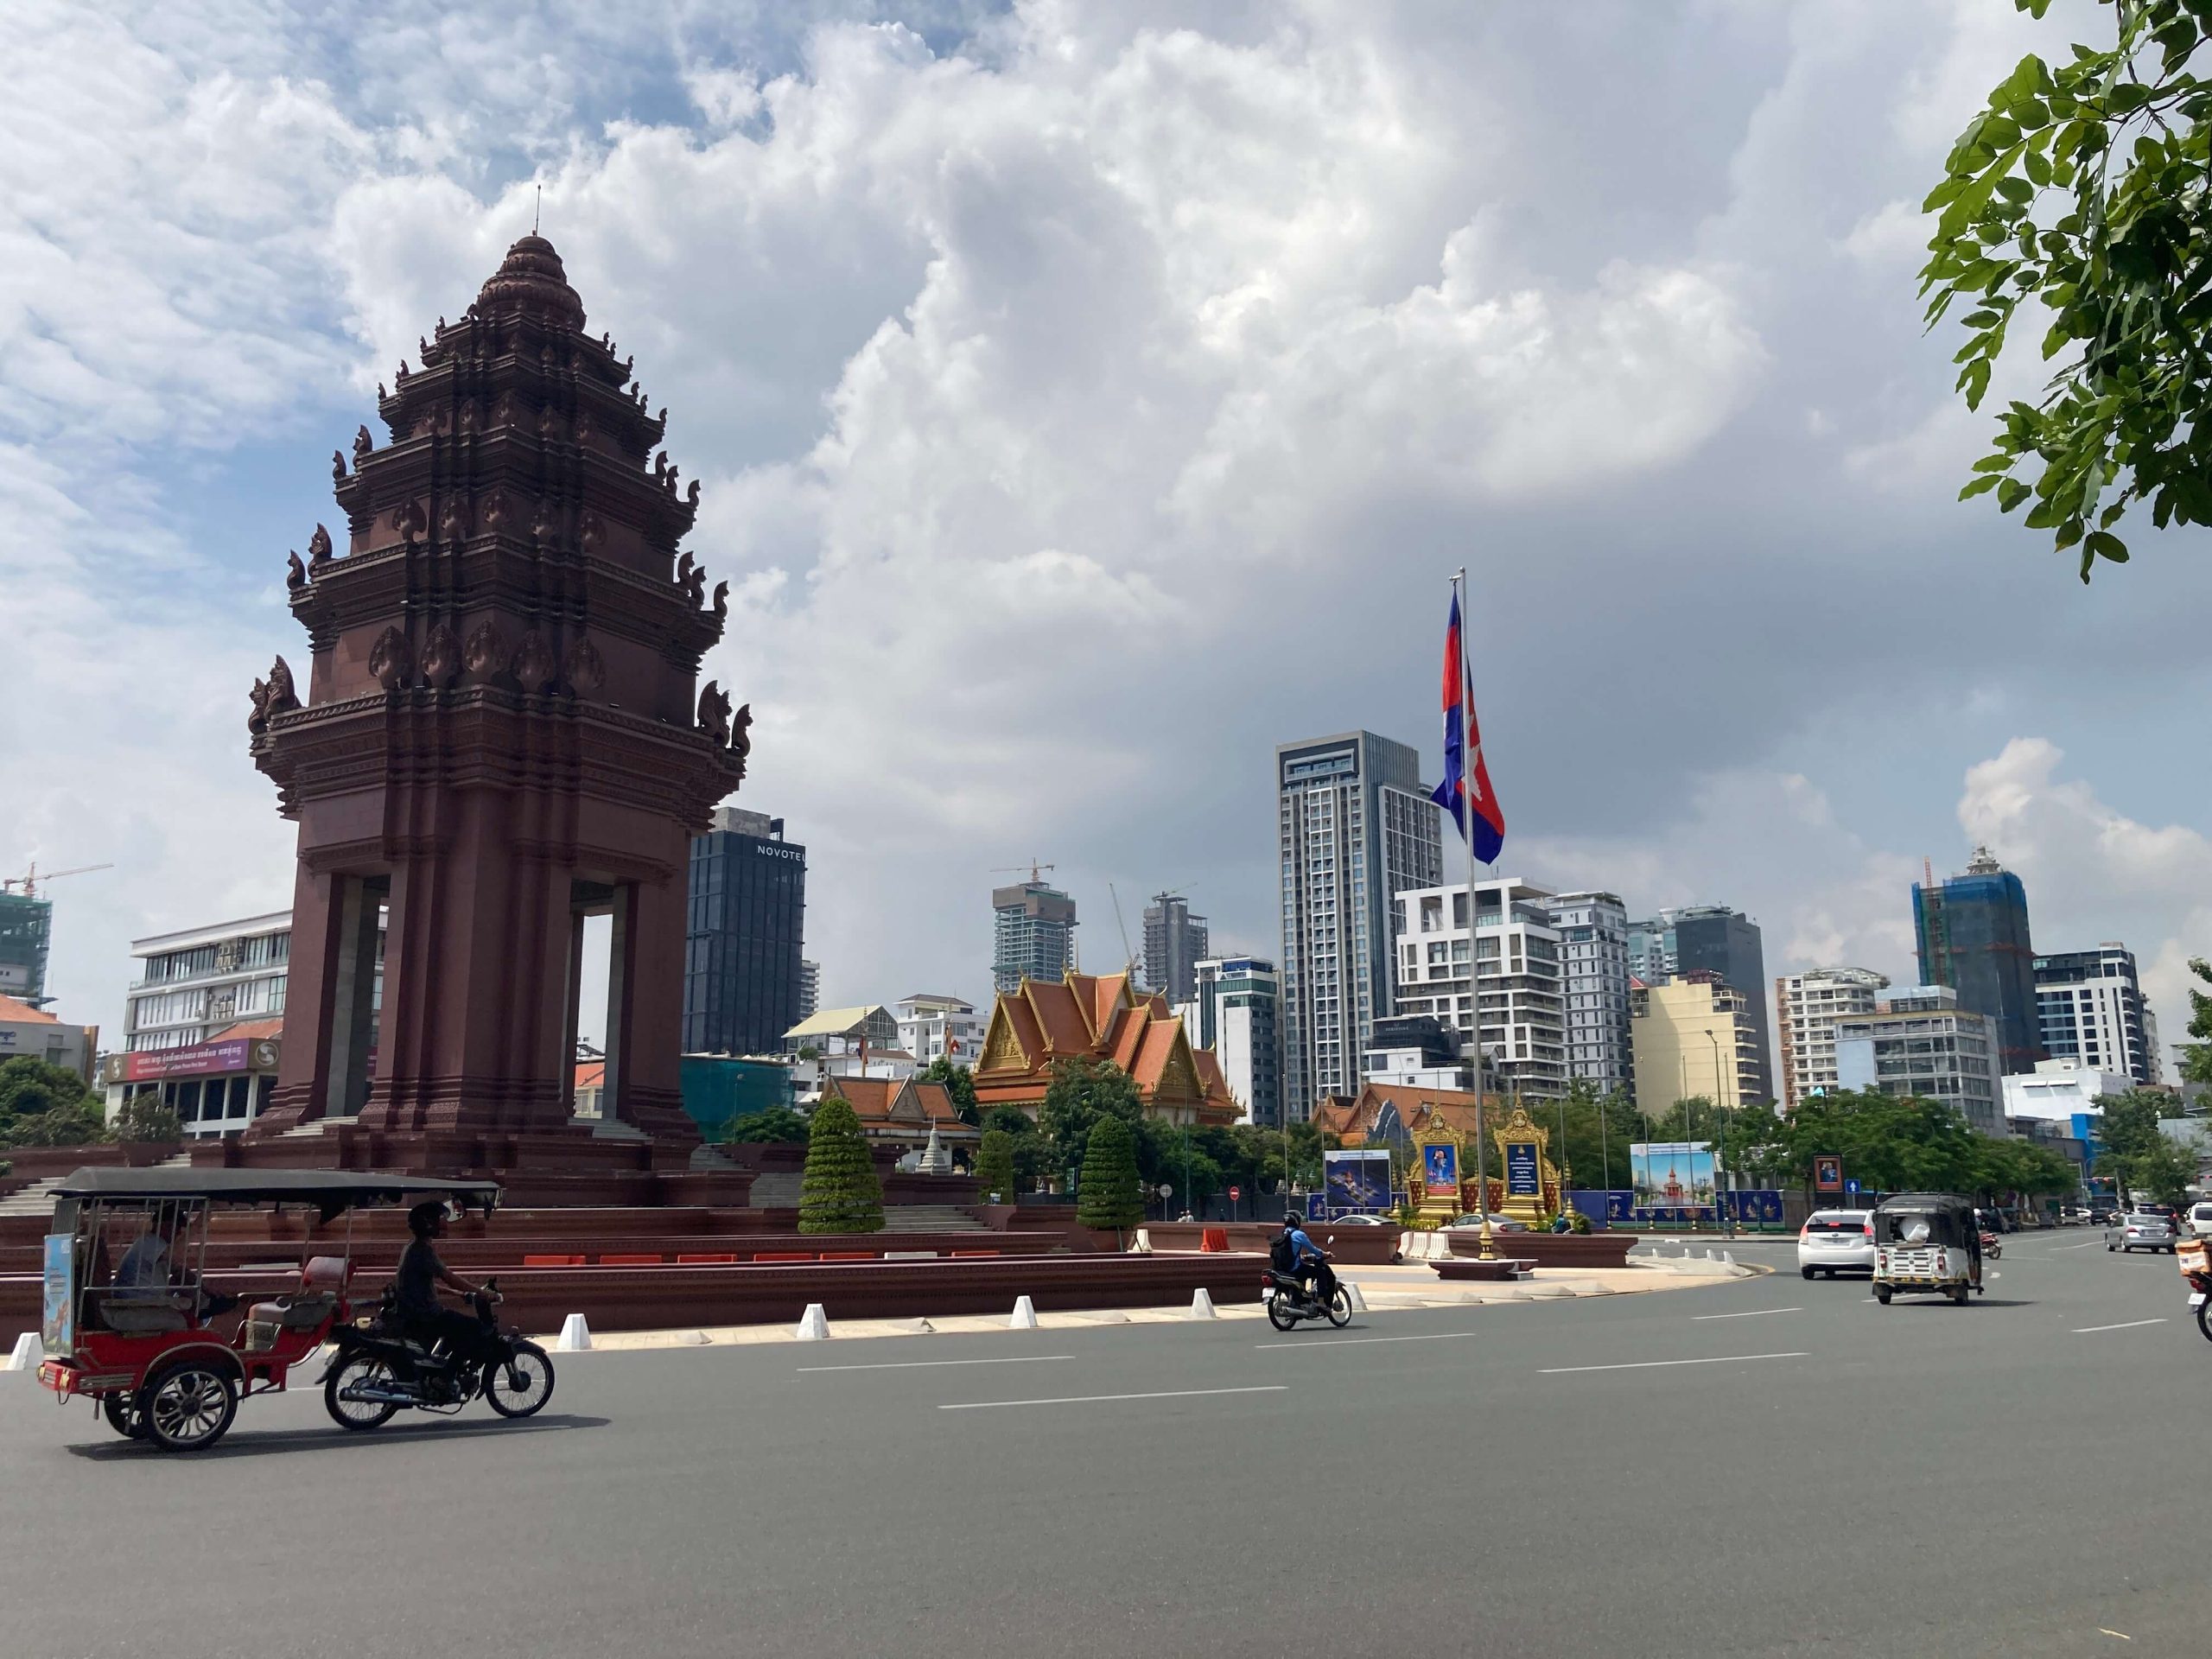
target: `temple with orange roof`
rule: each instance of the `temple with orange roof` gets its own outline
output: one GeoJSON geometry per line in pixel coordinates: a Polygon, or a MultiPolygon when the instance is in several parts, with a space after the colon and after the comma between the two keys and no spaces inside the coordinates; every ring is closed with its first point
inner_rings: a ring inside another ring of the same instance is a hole
{"type": "Polygon", "coordinates": [[[983,1111],[1014,1105],[1035,1118],[1040,1109],[1055,1062],[1079,1058],[1110,1062],[1132,1076],[1147,1115],[1178,1124],[1225,1127],[1238,1121],[1243,1110],[1230,1090],[1213,1051],[1192,1047],[1181,1021],[1160,994],[1137,991],[1127,973],[1095,976],[1070,971],[1060,982],[1024,979],[1016,991],[999,993],[973,1079],[978,1103],[983,1111]]]}

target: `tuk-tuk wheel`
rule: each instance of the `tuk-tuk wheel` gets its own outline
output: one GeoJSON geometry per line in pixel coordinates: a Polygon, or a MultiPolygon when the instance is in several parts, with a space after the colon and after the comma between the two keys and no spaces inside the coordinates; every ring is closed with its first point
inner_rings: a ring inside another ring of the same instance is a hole
{"type": "Polygon", "coordinates": [[[1961,1285],[1955,1287],[1951,1292],[1951,1299],[1956,1306],[1962,1306],[1967,1305],[1969,1299],[1969,1289],[1967,1286],[1961,1285]]]}
{"type": "Polygon", "coordinates": [[[137,1407],[135,1396],[126,1391],[103,1395],[100,1404],[103,1416],[112,1429],[127,1439],[144,1440],[148,1433],[144,1415],[137,1407]]]}
{"type": "Polygon", "coordinates": [[[1885,1286],[1877,1286],[1874,1290],[1875,1298],[1879,1304],[1886,1306],[1891,1304],[1892,1294],[1891,1287],[1885,1286]]]}
{"type": "Polygon", "coordinates": [[[219,1441],[234,1420],[237,1403],[237,1386],[228,1371],[208,1361],[185,1359],[150,1378],[141,1395],[141,1410],[149,1437],[164,1450],[182,1452],[204,1450],[219,1441]]]}

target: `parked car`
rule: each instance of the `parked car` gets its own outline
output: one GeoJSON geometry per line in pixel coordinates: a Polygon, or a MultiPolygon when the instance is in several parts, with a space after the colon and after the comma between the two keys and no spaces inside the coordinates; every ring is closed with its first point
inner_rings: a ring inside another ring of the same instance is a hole
{"type": "MultiPolygon", "coordinates": [[[[1529,1230],[1526,1224],[1509,1217],[1493,1213],[1489,1218],[1492,1232],[1523,1232],[1529,1230]]],[[[1481,1224],[1481,1217],[1471,1214],[1460,1217],[1447,1224],[1448,1230],[1478,1230],[1481,1224]]]]}
{"type": "Polygon", "coordinates": [[[1344,1214],[1332,1217],[1326,1224],[1316,1223],[1311,1224],[1334,1226],[1351,1225],[1377,1227],[1396,1224],[1382,1217],[1370,1214],[1356,1212],[1344,1214]]]}
{"type": "Polygon", "coordinates": [[[1808,1217],[1797,1238],[1797,1259],[1802,1276],[1808,1281],[1820,1275],[1834,1278],[1840,1271],[1872,1273],[1877,1262],[1872,1211],[1853,1209],[1818,1211],[1808,1217]]]}
{"type": "Polygon", "coordinates": [[[2099,1226],[2115,1224],[2121,1214],[2116,1201],[2099,1198],[2091,1200],[2086,1210],[2089,1224],[2099,1226]]]}
{"type": "Polygon", "coordinates": [[[2178,1239],[2173,1221],[2163,1215],[2137,1211],[2129,1213],[2105,1231],[2104,1241],[2107,1251],[2131,1252],[2139,1249],[2173,1254],[2178,1239]]]}
{"type": "Polygon", "coordinates": [[[2190,1206],[2185,1218],[2190,1233],[2196,1237],[2212,1237],[2212,1202],[2199,1201],[2190,1206]]]}

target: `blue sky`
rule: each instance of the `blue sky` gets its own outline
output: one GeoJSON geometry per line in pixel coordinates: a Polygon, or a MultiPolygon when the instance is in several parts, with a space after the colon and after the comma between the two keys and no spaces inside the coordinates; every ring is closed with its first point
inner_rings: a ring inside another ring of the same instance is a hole
{"type": "Polygon", "coordinates": [[[1909,886],[1924,854],[1948,870],[1982,837],[2023,874],[2046,949],[2123,938],[2144,956],[2169,1039],[2183,1027],[2182,959],[2212,950],[2212,855],[2201,744],[2208,566],[2197,536],[2142,537],[2134,563],[2087,588],[2029,532],[1954,493],[1984,429],[1948,396],[1950,340],[1918,326],[1919,200],[1958,127],[2022,51],[2109,25],[2087,5],[2039,28],[1988,0],[1684,4],[308,8],[19,8],[19,92],[0,117],[0,543],[13,642],[0,770],[0,865],[117,863],[58,887],[56,988],[69,1018],[118,1022],[130,938],[288,903],[289,837],[245,753],[245,690],[276,652],[305,652],[281,601],[284,556],[331,514],[327,466],[419,333],[461,310],[544,192],[544,222],[588,307],[671,410],[671,454],[707,488],[695,550],[738,589],[729,635],[708,667],[760,715],[747,804],[783,817],[811,851],[809,941],[832,1001],[889,1000],[922,985],[985,994],[991,869],[1040,855],[1078,898],[1087,963],[1120,959],[1107,893],[1185,887],[1224,945],[1274,950],[1271,748],[1278,741],[1363,724],[1435,752],[1444,576],[1471,567],[1478,689],[1513,874],[1620,891],[1631,905],[1732,902],[1763,923],[1770,971],[1841,961],[1909,974],[1909,886]]]}

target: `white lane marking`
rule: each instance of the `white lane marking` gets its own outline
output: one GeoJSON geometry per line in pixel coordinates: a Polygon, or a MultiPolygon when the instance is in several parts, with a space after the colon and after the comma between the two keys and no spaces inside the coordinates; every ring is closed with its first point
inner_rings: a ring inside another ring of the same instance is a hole
{"type": "Polygon", "coordinates": [[[1230,1388],[1131,1393],[1087,1396],[1077,1396],[940,1404],[938,1409],[946,1411],[1082,1403],[1092,1403],[1287,1391],[1288,1385],[1260,1385],[1230,1388]]]}
{"type": "Polygon", "coordinates": [[[2076,1328],[2072,1334],[2088,1334],[2135,1328],[2168,1322],[2167,1318],[2162,1317],[2094,1327],[2076,1328]]]}
{"type": "Polygon", "coordinates": [[[1708,1364],[1797,1358],[1809,1357],[1804,1351],[1748,1355],[1659,1361],[1639,1362],[1560,1368],[1546,1368],[1538,1371],[1541,1376],[1708,1364]]]}
{"type": "Polygon", "coordinates": [[[1777,1313],[1793,1313],[1805,1311],[1801,1307],[1787,1307],[1780,1309],[1751,1310],[1741,1312],[1700,1316],[1693,1316],[1694,1322],[1761,1316],[1777,1313]]]}
{"type": "MultiPolygon", "coordinates": [[[[1332,1348],[1336,1346],[1381,1343],[1418,1342],[1468,1338],[1478,1333],[1471,1332],[1451,1332],[1358,1338],[1338,1338],[1303,1344],[1305,1348],[1332,1348]]],[[[1257,1349],[1271,1351],[1294,1351],[1294,1348],[1280,1343],[1262,1343],[1253,1344],[1257,1349]]]]}
{"type": "Polygon", "coordinates": [[[2044,1254],[2057,1253],[2062,1251],[2082,1249],[2096,1247],[2101,1241],[2092,1240],[2079,1243],[2053,1247],[2044,1254]]]}
{"type": "Polygon", "coordinates": [[[927,1368],[1072,1360],[1072,1355],[1027,1355],[971,1358],[840,1364],[795,1368],[799,1374],[877,1370],[891,1369],[927,1368]]]}

